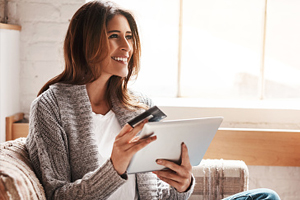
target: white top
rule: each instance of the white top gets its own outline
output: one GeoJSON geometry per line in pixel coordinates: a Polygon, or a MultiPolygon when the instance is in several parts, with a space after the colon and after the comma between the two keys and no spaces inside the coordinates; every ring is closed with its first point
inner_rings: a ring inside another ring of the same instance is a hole
{"type": "MultiPolygon", "coordinates": [[[[121,127],[114,113],[111,109],[107,114],[103,115],[93,113],[93,130],[96,136],[96,140],[98,145],[100,156],[100,164],[102,165],[110,158],[112,151],[113,145],[115,138],[119,133],[121,129],[121,127]]],[[[138,198],[136,187],[136,179],[135,174],[130,174],[132,175],[128,175],[128,180],[111,195],[108,199],[111,200],[127,199],[130,200],[137,200],[138,198]]]]}

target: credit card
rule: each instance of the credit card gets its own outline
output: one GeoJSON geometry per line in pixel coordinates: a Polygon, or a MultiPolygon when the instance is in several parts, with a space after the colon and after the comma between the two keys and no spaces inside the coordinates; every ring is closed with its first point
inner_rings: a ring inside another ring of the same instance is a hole
{"type": "Polygon", "coordinates": [[[156,122],[161,120],[166,117],[168,116],[160,110],[157,106],[154,106],[139,115],[128,122],[128,124],[132,127],[134,127],[143,121],[143,120],[148,119],[149,122],[156,122]]]}

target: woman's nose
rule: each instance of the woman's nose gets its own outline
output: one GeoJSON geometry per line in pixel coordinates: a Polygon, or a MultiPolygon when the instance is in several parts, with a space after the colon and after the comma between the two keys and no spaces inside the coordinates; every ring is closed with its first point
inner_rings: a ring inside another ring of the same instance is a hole
{"type": "Polygon", "coordinates": [[[132,49],[132,45],[130,41],[129,41],[125,38],[123,38],[120,46],[121,48],[121,50],[128,51],[130,51],[132,49]]]}

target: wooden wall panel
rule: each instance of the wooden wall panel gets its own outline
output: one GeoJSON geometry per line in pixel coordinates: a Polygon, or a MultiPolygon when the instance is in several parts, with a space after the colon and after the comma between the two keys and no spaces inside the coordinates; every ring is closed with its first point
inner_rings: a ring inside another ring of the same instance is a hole
{"type": "Polygon", "coordinates": [[[248,165],[282,166],[300,166],[300,131],[276,130],[231,129],[220,129],[217,133],[204,157],[207,159],[224,159],[243,160],[248,165]]]}
{"type": "MultiPolygon", "coordinates": [[[[238,160],[243,160],[248,165],[278,166],[300,166],[300,130],[268,130],[246,129],[219,129],[216,134],[203,159],[215,159],[238,160]]],[[[28,123],[13,123],[24,118],[24,113],[20,113],[6,118],[6,134],[7,140],[12,140],[21,137],[26,137],[28,133],[28,123]]]]}

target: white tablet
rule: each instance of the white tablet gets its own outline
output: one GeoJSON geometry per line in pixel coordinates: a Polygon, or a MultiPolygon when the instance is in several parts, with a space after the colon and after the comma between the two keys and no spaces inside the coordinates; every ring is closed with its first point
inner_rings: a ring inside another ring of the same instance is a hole
{"type": "Polygon", "coordinates": [[[177,120],[158,122],[149,122],[145,124],[139,136],[142,137],[146,136],[152,133],[157,136],[156,141],[152,142],[135,154],[132,159],[128,167],[127,172],[128,174],[160,170],[164,168],[163,166],[156,164],[156,159],[165,159],[173,161],[179,164],[181,155],[181,145],[183,141],[187,145],[191,164],[193,166],[199,165],[222,121],[223,121],[223,117],[209,117],[207,118],[201,118],[181,120],[177,120]]]}

